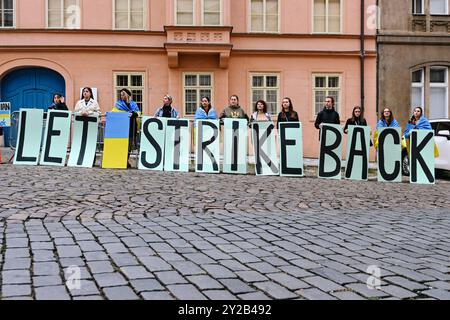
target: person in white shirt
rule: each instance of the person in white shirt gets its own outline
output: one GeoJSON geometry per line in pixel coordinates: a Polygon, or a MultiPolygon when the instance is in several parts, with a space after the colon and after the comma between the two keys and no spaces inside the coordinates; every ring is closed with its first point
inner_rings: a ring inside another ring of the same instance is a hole
{"type": "Polygon", "coordinates": [[[91,116],[96,115],[100,116],[101,114],[99,105],[97,101],[93,99],[93,93],[91,88],[89,87],[85,87],[82,91],[82,96],[80,101],[78,101],[75,107],[75,113],[79,113],[83,116],[91,116]]]}

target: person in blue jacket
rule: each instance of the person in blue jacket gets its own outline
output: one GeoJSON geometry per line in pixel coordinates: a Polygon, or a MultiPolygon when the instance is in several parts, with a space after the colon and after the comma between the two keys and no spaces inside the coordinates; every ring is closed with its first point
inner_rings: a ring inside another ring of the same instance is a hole
{"type": "Polygon", "coordinates": [[[431,124],[430,123],[427,118],[423,115],[423,109],[420,107],[415,107],[411,119],[408,121],[404,134],[405,139],[408,139],[412,130],[416,129],[419,130],[432,130],[431,124]]]}
{"type": "Polygon", "coordinates": [[[208,97],[203,97],[201,100],[201,104],[197,109],[195,115],[195,120],[194,124],[196,124],[197,120],[216,120],[217,118],[217,114],[210,102],[210,98],[208,97]]]}

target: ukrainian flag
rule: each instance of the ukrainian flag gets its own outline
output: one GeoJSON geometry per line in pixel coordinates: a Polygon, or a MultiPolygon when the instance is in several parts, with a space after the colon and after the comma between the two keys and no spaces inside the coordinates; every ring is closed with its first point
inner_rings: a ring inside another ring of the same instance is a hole
{"type": "Polygon", "coordinates": [[[115,169],[126,169],[128,160],[129,137],[130,119],[128,112],[108,112],[106,115],[106,126],[104,136],[104,144],[103,155],[102,168],[115,169]]]}

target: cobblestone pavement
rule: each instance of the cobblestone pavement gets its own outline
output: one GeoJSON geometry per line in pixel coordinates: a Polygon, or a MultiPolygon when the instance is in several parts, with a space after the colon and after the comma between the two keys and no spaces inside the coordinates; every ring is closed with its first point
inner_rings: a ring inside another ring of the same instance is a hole
{"type": "Polygon", "coordinates": [[[136,170],[119,171],[94,169],[1,166],[0,171],[0,298],[5,299],[324,299],[450,299],[450,181],[440,180],[433,186],[368,182],[318,180],[314,177],[294,178],[144,172],[136,170]],[[381,273],[381,283],[376,282],[378,269],[381,273]],[[79,272],[81,282],[72,281],[79,272]],[[369,288],[367,283],[378,287],[369,288]]]}

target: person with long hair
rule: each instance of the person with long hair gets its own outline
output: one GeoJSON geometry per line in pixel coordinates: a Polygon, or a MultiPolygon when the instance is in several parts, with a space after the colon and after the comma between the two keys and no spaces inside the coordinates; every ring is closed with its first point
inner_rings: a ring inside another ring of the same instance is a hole
{"type": "Polygon", "coordinates": [[[254,122],[263,121],[271,121],[271,116],[267,111],[267,103],[263,100],[258,100],[255,104],[254,111],[251,116],[250,119],[250,123],[254,122]]]}
{"type": "Polygon", "coordinates": [[[208,119],[213,120],[217,119],[217,114],[215,110],[211,104],[210,98],[206,96],[201,99],[201,103],[199,107],[197,109],[195,115],[195,120],[206,120],[208,119]]]}
{"type": "Polygon", "coordinates": [[[377,123],[376,131],[374,133],[374,145],[377,150],[378,148],[378,129],[381,128],[393,128],[400,127],[396,119],[395,118],[393,113],[390,107],[385,107],[383,110],[377,123]]]}
{"type": "Polygon", "coordinates": [[[293,110],[293,105],[292,100],[288,97],[286,97],[282,99],[281,111],[278,115],[278,120],[277,118],[278,123],[282,122],[299,121],[299,117],[297,112],[293,110]]]}
{"type": "Polygon", "coordinates": [[[139,116],[141,115],[141,111],[135,101],[133,101],[131,91],[124,87],[120,92],[120,99],[115,104],[112,110],[114,112],[128,112],[130,118],[129,143],[129,150],[133,150],[137,149],[137,134],[139,130],[139,116]]]}
{"type": "Polygon", "coordinates": [[[99,105],[97,101],[93,99],[93,93],[91,88],[90,87],[86,87],[82,89],[82,91],[81,100],[78,101],[75,106],[75,113],[79,113],[83,116],[100,115],[100,109],[99,105]]]}
{"type": "Polygon", "coordinates": [[[415,107],[412,116],[408,122],[405,130],[404,135],[405,139],[408,139],[412,130],[416,129],[419,130],[432,130],[431,124],[430,123],[427,118],[423,115],[423,111],[422,107],[415,107]]]}
{"type": "Polygon", "coordinates": [[[362,110],[360,106],[355,106],[353,109],[352,113],[352,117],[348,119],[347,120],[343,130],[346,135],[348,132],[348,126],[351,125],[367,126],[367,122],[365,118],[364,117],[362,110]]]}

